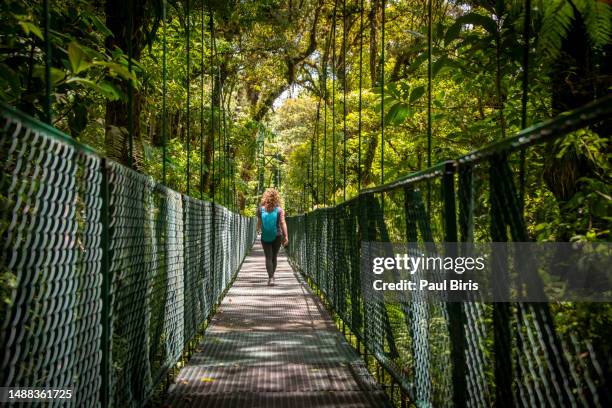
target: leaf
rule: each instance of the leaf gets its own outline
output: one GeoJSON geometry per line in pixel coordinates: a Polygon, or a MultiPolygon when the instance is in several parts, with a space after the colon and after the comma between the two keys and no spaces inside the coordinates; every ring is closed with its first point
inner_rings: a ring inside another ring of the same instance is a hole
{"type": "Polygon", "coordinates": [[[409,96],[410,88],[410,87],[407,82],[403,81],[401,83],[400,81],[400,85],[402,96],[405,98],[408,94],[409,96]]]}
{"type": "Polygon", "coordinates": [[[33,34],[40,39],[44,41],[44,38],[40,28],[31,22],[27,21],[19,21],[18,23],[22,28],[26,35],[33,34]]]}
{"type": "Polygon", "coordinates": [[[122,99],[123,95],[121,91],[114,85],[104,81],[97,83],[91,80],[86,78],[76,77],[72,77],[65,82],[67,83],[71,83],[75,82],[79,84],[83,85],[98,92],[108,99],[112,101],[122,99]]]}
{"type": "Polygon", "coordinates": [[[481,26],[488,32],[492,35],[495,35],[497,32],[497,24],[492,18],[472,12],[462,16],[458,18],[455,22],[447,31],[445,38],[445,43],[447,44],[457,38],[460,32],[462,27],[469,24],[476,26],[481,26]]]}
{"type": "Polygon", "coordinates": [[[411,91],[409,102],[411,104],[424,95],[425,91],[425,87],[423,86],[419,86],[415,88],[411,91]]]}
{"type": "Polygon", "coordinates": [[[66,73],[64,71],[54,67],[51,67],[50,69],[51,81],[52,85],[55,85],[66,77],[66,73]]]}
{"type": "Polygon", "coordinates": [[[444,55],[432,64],[432,78],[435,78],[436,76],[441,70],[444,66],[448,64],[450,60],[449,60],[448,56],[444,55]]]}
{"type": "Polygon", "coordinates": [[[69,44],[68,49],[68,53],[71,69],[75,74],[77,74],[87,69],[91,65],[86,60],[86,56],[79,44],[74,41],[69,44]]]}
{"type": "Polygon", "coordinates": [[[207,382],[205,383],[214,382],[215,380],[215,379],[210,377],[203,377],[199,380],[202,382],[207,382]]]}
{"type": "Polygon", "coordinates": [[[469,13],[457,19],[459,21],[463,21],[464,24],[468,24],[479,25],[481,26],[491,34],[494,35],[497,33],[497,24],[492,18],[475,13],[469,13]]]}
{"type": "Polygon", "coordinates": [[[103,66],[109,69],[111,73],[119,76],[126,80],[133,79],[134,75],[131,75],[129,70],[120,64],[112,62],[101,61],[94,64],[98,65],[103,66]]]}
{"type": "Polygon", "coordinates": [[[90,59],[88,60],[105,60],[106,56],[100,52],[97,51],[89,47],[79,44],[79,48],[80,47],[82,52],[90,59]]]}
{"type": "Polygon", "coordinates": [[[449,27],[446,33],[444,40],[445,44],[448,44],[457,38],[463,25],[464,24],[459,21],[455,21],[455,23],[449,27]]]}
{"type": "Polygon", "coordinates": [[[392,106],[391,107],[385,116],[384,122],[387,124],[391,124],[396,125],[401,124],[405,120],[408,115],[410,111],[409,107],[404,103],[399,102],[392,106]]]}
{"type": "Polygon", "coordinates": [[[610,43],[612,34],[612,5],[599,1],[585,2],[585,10],[583,11],[584,21],[587,28],[587,33],[591,42],[595,48],[603,47],[610,43]]]}
{"type": "Polygon", "coordinates": [[[553,60],[559,56],[563,40],[569,31],[574,20],[574,10],[569,3],[564,0],[552,0],[545,5],[544,12],[544,16],[542,19],[540,32],[541,34],[538,39],[538,51],[553,60]]]}
{"type": "Polygon", "coordinates": [[[419,54],[409,66],[409,72],[413,72],[417,70],[423,62],[427,60],[427,53],[423,52],[424,53],[419,54]]]}
{"type": "MultiPolygon", "coordinates": [[[[51,67],[50,70],[51,82],[53,86],[55,85],[64,79],[66,75],[64,71],[54,67],[51,67]]],[[[42,65],[35,65],[33,69],[33,76],[37,78],[44,82],[45,80],[45,67],[42,65]]]]}
{"type": "Polygon", "coordinates": [[[96,15],[92,14],[89,17],[94,26],[96,27],[97,31],[101,32],[106,37],[113,37],[113,33],[112,32],[96,15]]]}
{"type": "Polygon", "coordinates": [[[399,99],[402,97],[401,96],[396,83],[394,82],[390,82],[387,86],[387,90],[389,94],[394,95],[392,96],[396,98],[394,99],[399,99]]]}

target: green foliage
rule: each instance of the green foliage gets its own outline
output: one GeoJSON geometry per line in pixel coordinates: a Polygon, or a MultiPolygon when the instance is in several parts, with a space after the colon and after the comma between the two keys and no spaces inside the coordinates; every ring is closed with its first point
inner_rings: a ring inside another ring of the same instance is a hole
{"type": "Polygon", "coordinates": [[[574,20],[580,19],[586,27],[586,31],[592,46],[596,48],[600,48],[610,43],[612,35],[612,7],[603,1],[585,0],[556,0],[544,1],[540,0],[537,8],[538,14],[537,18],[541,20],[541,26],[538,39],[538,51],[552,60],[559,57],[563,41],[568,35],[574,20]]]}
{"type": "MultiPolygon", "coordinates": [[[[167,39],[166,164],[168,186],[200,193],[200,167],[205,175],[212,171],[210,131],[214,121],[215,147],[215,184],[217,193],[235,184],[243,206],[251,206],[262,183],[270,183],[275,170],[270,161],[262,168],[257,151],[276,152],[283,158],[281,187],[293,205],[317,205],[357,193],[357,185],[372,186],[381,180],[381,89],[376,87],[380,74],[380,9],[374,10],[374,33],[370,28],[369,15],[373,2],[365,1],[365,28],[359,32],[359,8],[348,4],[346,60],[342,53],[342,18],[337,21],[336,43],[330,43],[334,2],[237,1],[193,3],[188,20],[184,2],[168,2],[166,26],[160,20],[162,2],[152,1],[145,14],[146,24],[141,28],[146,46],[129,73],[125,49],[107,49],[108,40],[122,36],[106,27],[106,10],[96,3],[81,0],[69,3],[51,3],[51,72],[54,125],[101,150],[111,149],[106,139],[115,134],[125,135],[127,129],[107,129],[105,105],[108,101],[125,101],[128,81],[138,90],[139,131],[144,158],[139,169],[161,180],[163,163],[162,68],[164,33],[167,39]],[[212,53],[208,11],[213,10],[217,53],[212,53]],[[227,118],[224,125],[218,107],[211,118],[210,101],[223,104],[227,118]],[[190,67],[186,66],[186,22],[190,22],[190,67]],[[327,92],[327,126],[324,130],[324,104],[315,112],[327,92]],[[259,128],[270,129],[265,140],[259,140],[259,128]],[[187,81],[189,85],[190,118],[187,123],[187,81]],[[362,107],[359,111],[359,76],[362,80],[362,107]],[[332,77],[335,81],[336,99],[331,101],[332,77]],[[364,42],[360,67],[358,44],[364,42]],[[331,64],[332,46],[336,49],[336,62],[331,64]],[[311,37],[315,40],[314,51],[308,53],[311,37]],[[346,75],[346,107],[342,102],[346,75]],[[191,175],[188,182],[186,174],[188,158],[191,175]],[[322,150],[325,133],[328,151],[322,150]],[[327,89],[321,80],[327,75],[327,89]],[[343,113],[346,108],[346,135],[343,113]],[[343,185],[345,168],[348,182],[343,185]]],[[[524,2],[509,1],[434,2],[432,57],[432,163],[461,155],[520,130],[524,2]]],[[[427,166],[427,9],[422,1],[387,2],[385,79],[383,120],[385,128],[385,180],[390,180],[427,166]]],[[[572,25],[578,17],[584,21],[593,53],[598,54],[610,41],[610,5],[588,0],[532,1],[532,47],[527,117],[529,124],[551,117],[551,60],[557,58],[572,25]]],[[[8,0],[0,5],[4,25],[0,28],[0,99],[36,116],[43,117],[45,60],[41,2],[8,0]]],[[[590,215],[601,215],[609,193],[598,180],[581,180],[585,193],[566,206],[586,204],[590,215]]],[[[566,227],[583,236],[585,226],[565,219],[566,227]]],[[[541,194],[537,200],[549,207],[557,205],[553,196],[541,194]]],[[[601,153],[579,150],[593,161],[603,161],[601,153]]],[[[549,224],[538,231],[557,231],[562,226],[549,224]]],[[[603,139],[591,148],[605,151],[603,139]]],[[[595,234],[600,237],[607,229],[597,227],[595,234]]],[[[210,185],[204,187],[204,195],[210,192],[210,185]]]]}
{"type": "Polygon", "coordinates": [[[610,240],[611,234],[610,227],[612,220],[612,183],[610,179],[612,172],[612,157],[608,151],[609,138],[604,138],[586,128],[572,133],[558,142],[557,159],[569,157],[585,157],[593,171],[593,177],[581,177],[576,180],[579,184],[577,191],[568,201],[560,203],[560,212],[548,222],[537,224],[536,231],[540,240],[557,240],[569,235],[572,241],[589,241],[610,240]]]}
{"type": "MultiPolygon", "coordinates": [[[[125,34],[108,29],[103,3],[80,0],[71,2],[50,2],[53,125],[102,151],[123,150],[107,142],[115,136],[125,139],[126,129],[108,122],[107,103],[125,101],[128,82],[138,92],[134,106],[141,120],[136,125],[144,154],[139,170],[161,181],[165,164],[167,187],[231,205],[235,199],[241,212],[252,216],[262,188],[279,184],[289,214],[337,203],[380,183],[383,163],[386,182],[427,167],[429,152],[434,163],[467,153],[519,131],[522,123],[523,48],[529,45],[528,125],[551,117],[555,65],[564,65],[563,46],[578,21],[586,27],[588,59],[604,65],[611,34],[612,8],[600,0],[535,0],[532,14],[530,43],[522,37],[525,13],[523,1],[433,1],[432,54],[428,55],[426,1],[407,0],[387,2],[385,43],[381,45],[381,11],[378,2],[365,0],[365,27],[360,31],[360,9],[347,3],[347,43],[343,47],[342,18],[337,21],[336,43],[331,40],[334,0],[297,2],[277,0],[196,2],[187,16],[184,2],[168,2],[166,25],[160,25],[161,1],[146,2],[146,23],[136,35],[146,46],[129,72],[126,50],[106,46],[109,41],[125,34]],[[208,11],[213,13],[217,50],[212,50],[208,11]],[[186,25],[190,28],[190,62],[187,66],[186,25]],[[432,151],[428,152],[428,125],[432,125],[432,151]],[[432,84],[429,102],[428,83],[430,56],[432,84]],[[428,123],[428,101],[431,105],[432,122],[428,123]],[[385,46],[385,60],[380,62],[381,46],[385,46]]],[[[583,128],[552,146],[529,149],[527,160],[525,218],[530,238],[542,241],[569,239],[580,241],[611,240],[612,205],[610,135],[583,128]],[[579,161],[588,176],[577,177],[576,193],[566,200],[559,199],[544,176],[549,161],[579,161]]],[[[42,26],[42,1],[6,0],[0,3],[0,99],[41,119],[44,115],[46,53],[42,26]]],[[[555,317],[560,333],[575,331],[599,342],[599,350],[609,351],[610,309],[607,305],[557,305],[555,317]]],[[[475,188],[482,199],[476,203],[476,241],[490,241],[486,177],[474,178],[475,188]]],[[[389,194],[387,206],[390,239],[401,241],[404,230],[402,196],[389,194]]],[[[9,272],[0,271],[0,309],[10,301],[7,296],[17,282],[9,272]]],[[[440,186],[433,186],[433,213],[441,213],[440,186]]],[[[440,240],[441,218],[433,219],[435,239],[440,240]]],[[[519,158],[512,157],[512,169],[519,169],[519,158]]],[[[119,362],[127,347],[119,342],[119,362]]],[[[398,309],[390,311],[392,320],[399,321],[398,309]]],[[[491,335],[483,346],[491,351],[491,335]]],[[[431,320],[435,329],[443,320],[431,320]]],[[[400,341],[409,341],[399,329],[400,341]]]]}

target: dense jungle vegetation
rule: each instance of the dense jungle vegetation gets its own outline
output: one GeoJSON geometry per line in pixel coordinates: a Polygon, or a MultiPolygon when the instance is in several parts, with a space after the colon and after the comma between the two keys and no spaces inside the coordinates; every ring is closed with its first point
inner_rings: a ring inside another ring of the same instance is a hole
{"type": "MultiPolygon", "coordinates": [[[[71,1],[3,0],[0,4],[0,100],[48,123],[110,158],[149,175],[173,189],[200,198],[211,199],[247,215],[253,215],[262,190],[273,185],[280,189],[289,215],[344,202],[364,188],[373,187],[510,137],[522,129],[609,96],[612,86],[612,0],[142,0],[71,1]],[[46,61],[50,61],[51,117],[46,117],[46,61]],[[51,30],[45,36],[45,18],[51,30]]],[[[555,142],[534,146],[527,152],[523,210],[530,241],[611,241],[612,210],[612,119],[595,126],[581,129],[555,142]]],[[[595,384],[608,399],[612,358],[612,304],[556,302],[550,306],[559,335],[586,340],[574,349],[576,362],[591,354],[602,382],[595,384]]],[[[406,229],[401,217],[408,214],[399,190],[385,202],[383,217],[389,240],[400,240],[406,229]]],[[[491,241],[486,192],[480,191],[473,235],[476,241],[491,241]]],[[[14,288],[17,281],[10,271],[1,275],[0,286],[14,288]]],[[[393,321],[400,321],[401,336],[408,337],[398,309],[389,309],[393,321]]],[[[444,203],[434,200],[432,206],[440,221],[444,203]]],[[[510,166],[518,169],[517,153],[510,166]]]]}
{"type": "MultiPolygon", "coordinates": [[[[525,126],[556,116],[609,93],[612,82],[610,58],[611,8],[608,0],[531,0],[529,27],[525,27],[525,0],[432,1],[418,0],[388,1],[376,0],[146,1],[136,4],[120,0],[96,1],[51,1],[50,32],[53,126],[113,158],[161,180],[163,168],[163,95],[166,82],[166,185],[183,192],[210,197],[215,190],[217,200],[251,214],[257,196],[266,185],[280,184],[289,212],[295,213],[341,201],[356,194],[358,189],[381,183],[381,128],[384,121],[384,182],[508,137],[525,126]],[[528,102],[525,116],[521,110],[525,33],[528,32],[528,102]],[[431,54],[431,159],[428,158],[428,59],[431,54]],[[130,113],[134,119],[132,158],[127,147],[130,113]],[[128,94],[132,92],[133,112],[128,111],[128,94]],[[167,44],[166,75],[164,71],[164,40],[167,44]],[[381,84],[384,91],[384,108],[381,116],[381,84]]],[[[610,123],[596,131],[581,131],[557,145],[541,150],[541,167],[528,173],[528,184],[545,183],[549,194],[530,197],[526,207],[561,215],[531,231],[542,239],[599,239],[609,237],[610,205],[610,123]]],[[[3,23],[0,29],[0,99],[28,113],[44,119],[44,64],[43,1],[6,0],[0,6],[3,23]]]]}

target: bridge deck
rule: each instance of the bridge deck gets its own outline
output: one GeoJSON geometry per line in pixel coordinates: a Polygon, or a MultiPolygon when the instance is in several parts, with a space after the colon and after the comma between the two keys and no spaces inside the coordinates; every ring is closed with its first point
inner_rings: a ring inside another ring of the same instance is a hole
{"type": "Polygon", "coordinates": [[[246,259],[232,288],[228,291],[201,344],[186,366],[181,370],[168,392],[167,406],[176,407],[358,407],[386,407],[385,395],[368,373],[359,357],[341,335],[318,299],[313,295],[300,277],[294,273],[281,251],[276,274],[276,285],[268,287],[262,247],[257,241],[251,253],[246,259]]]}

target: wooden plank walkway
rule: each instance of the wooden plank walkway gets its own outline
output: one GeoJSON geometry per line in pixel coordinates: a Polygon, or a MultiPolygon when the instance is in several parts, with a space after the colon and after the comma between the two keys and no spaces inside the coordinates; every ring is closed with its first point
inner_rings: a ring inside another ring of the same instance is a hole
{"type": "Polygon", "coordinates": [[[181,369],[173,385],[168,389],[167,407],[286,407],[290,408],[309,407],[388,407],[386,396],[366,370],[365,365],[337,329],[321,303],[298,275],[293,272],[281,250],[274,286],[268,286],[263,252],[260,243],[256,242],[251,254],[246,258],[234,284],[227,294],[206,333],[203,341],[186,366],[181,369]]]}

